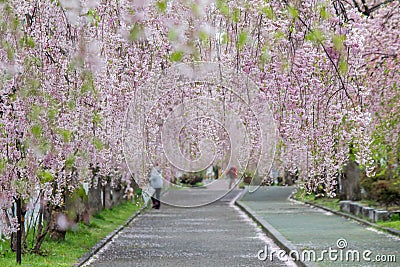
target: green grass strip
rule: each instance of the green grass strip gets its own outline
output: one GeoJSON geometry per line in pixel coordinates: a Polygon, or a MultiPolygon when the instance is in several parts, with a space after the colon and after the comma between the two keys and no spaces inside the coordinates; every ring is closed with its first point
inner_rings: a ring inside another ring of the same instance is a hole
{"type": "MultiPolygon", "coordinates": [[[[44,241],[41,249],[42,255],[27,253],[23,254],[22,259],[22,266],[72,266],[87,252],[98,242],[105,237],[112,231],[125,223],[136,211],[140,209],[141,205],[130,202],[125,202],[111,209],[105,209],[92,217],[89,226],[79,222],[77,231],[67,230],[65,241],[53,241],[48,238],[44,241]]],[[[0,244],[0,266],[17,266],[15,257],[15,253],[10,250],[10,241],[8,240],[0,244]]]]}
{"type": "MultiPolygon", "coordinates": [[[[294,198],[297,200],[304,202],[308,202],[312,204],[317,204],[321,206],[326,207],[332,210],[339,211],[340,211],[340,206],[339,201],[341,201],[337,198],[330,198],[324,197],[320,198],[316,198],[314,194],[313,193],[309,194],[307,194],[304,190],[300,189],[301,190],[298,190],[294,198]]],[[[399,216],[394,216],[391,220],[387,221],[379,221],[375,223],[379,225],[379,226],[384,227],[400,230],[400,220],[399,216]]],[[[373,203],[377,204],[376,203],[376,202],[364,200],[359,202],[363,203],[361,204],[367,205],[373,203]]],[[[369,205],[371,206],[376,207],[376,205],[369,205]]]]}
{"type": "Polygon", "coordinates": [[[314,193],[310,194],[306,193],[304,189],[300,189],[296,192],[295,199],[304,202],[308,202],[314,204],[318,204],[318,205],[326,207],[339,212],[340,208],[339,199],[337,198],[320,197],[316,197],[314,193]]]}

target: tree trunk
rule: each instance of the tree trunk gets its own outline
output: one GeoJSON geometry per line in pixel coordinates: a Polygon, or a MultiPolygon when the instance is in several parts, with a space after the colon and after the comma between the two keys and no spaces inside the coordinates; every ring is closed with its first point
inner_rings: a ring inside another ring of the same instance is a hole
{"type": "Polygon", "coordinates": [[[16,235],[16,260],[17,264],[21,264],[22,258],[22,242],[21,244],[22,236],[22,230],[24,226],[23,224],[22,217],[22,211],[21,198],[17,198],[16,201],[16,208],[18,223],[19,226],[16,235]]]}
{"type": "Polygon", "coordinates": [[[39,217],[39,218],[37,234],[36,239],[36,243],[34,249],[34,253],[39,253],[40,248],[49,230],[50,224],[50,220],[52,211],[52,207],[51,206],[47,207],[48,211],[46,213],[45,207],[41,200],[40,204],[39,217]],[[43,217],[45,217],[45,213],[47,217],[47,218],[44,219],[47,221],[46,227],[43,231],[43,217]]]}
{"type": "Polygon", "coordinates": [[[360,175],[360,171],[359,167],[357,163],[353,161],[351,161],[344,167],[342,176],[340,179],[340,185],[339,183],[340,189],[340,199],[343,200],[349,200],[356,201],[361,199],[361,194],[360,175]]]}
{"type": "Polygon", "coordinates": [[[63,221],[66,220],[66,216],[60,211],[54,211],[52,214],[50,224],[49,222],[50,227],[50,231],[49,235],[52,240],[65,240],[66,230],[67,221],[63,221]]]}

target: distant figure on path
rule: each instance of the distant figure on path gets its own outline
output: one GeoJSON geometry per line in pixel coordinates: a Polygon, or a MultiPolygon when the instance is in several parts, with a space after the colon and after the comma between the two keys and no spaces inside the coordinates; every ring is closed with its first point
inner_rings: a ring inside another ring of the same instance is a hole
{"type": "Polygon", "coordinates": [[[229,189],[231,189],[232,185],[235,181],[235,180],[237,177],[237,170],[236,166],[234,166],[230,167],[227,171],[226,174],[230,181],[229,182],[229,189]]]}
{"type": "Polygon", "coordinates": [[[151,198],[153,203],[153,208],[158,209],[160,208],[160,195],[163,184],[163,179],[160,171],[160,167],[156,165],[157,166],[153,167],[151,171],[149,181],[150,179],[150,184],[155,190],[155,197],[153,197],[151,198]]]}

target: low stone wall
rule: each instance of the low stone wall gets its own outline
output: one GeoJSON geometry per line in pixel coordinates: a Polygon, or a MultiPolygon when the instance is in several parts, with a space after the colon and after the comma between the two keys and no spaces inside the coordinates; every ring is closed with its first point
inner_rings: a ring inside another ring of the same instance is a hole
{"type": "Polygon", "coordinates": [[[355,216],[372,221],[372,222],[383,221],[390,219],[393,213],[390,212],[385,210],[380,210],[365,206],[359,203],[347,200],[339,202],[341,211],[349,213],[354,215],[355,216]]]}

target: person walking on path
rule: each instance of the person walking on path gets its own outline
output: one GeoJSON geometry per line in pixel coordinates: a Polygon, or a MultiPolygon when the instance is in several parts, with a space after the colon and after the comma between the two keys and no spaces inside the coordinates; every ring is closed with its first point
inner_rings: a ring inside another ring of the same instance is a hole
{"type": "Polygon", "coordinates": [[[237,170],[236,166],[233,166],[231,167],[227,170],[226,175],[227,175],[229,180],[230,180],[229,183],[229,189],[231,189],[232,185],[235,181],[235,180],[237,177],[237,170]]]}
{"type": "Polygon", "coordinates": [[[149,181],[150,179],[150,184],[155,190],[155,198],[154,196],[151,198],[153,203],[153,208],[158,209],[160,208],[160,195],[163,184],[163,179],[160,170],[159,166],[154,166],[151,171],[149,181]]]}

